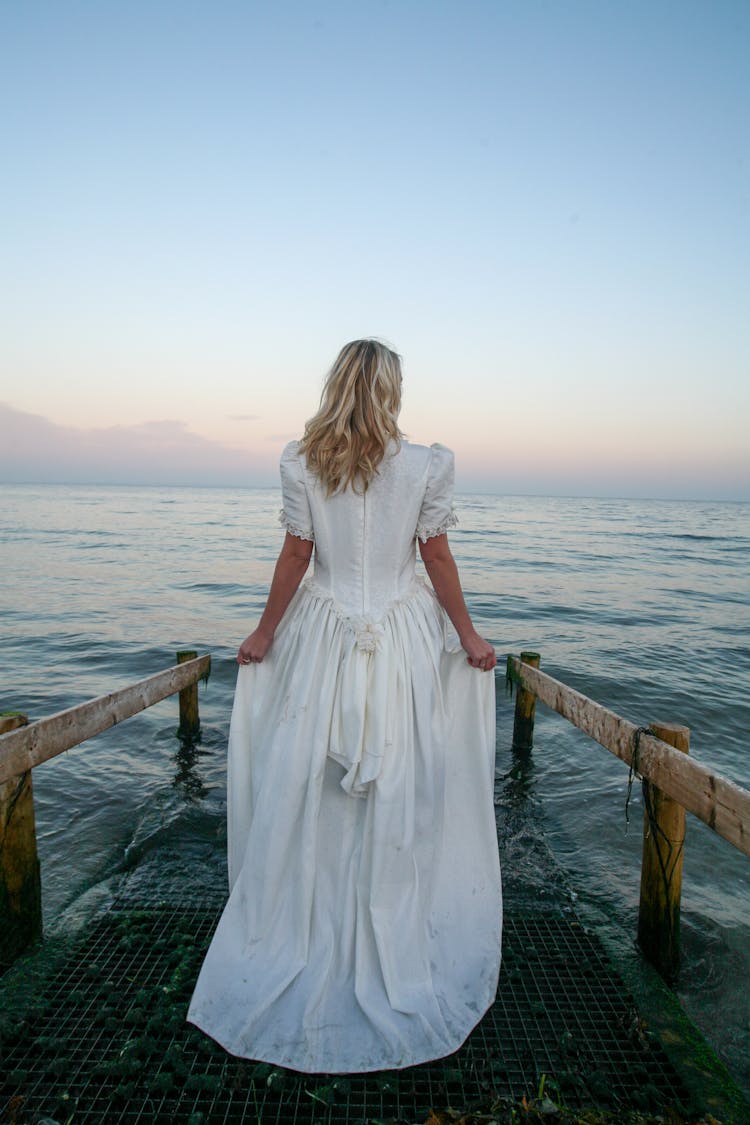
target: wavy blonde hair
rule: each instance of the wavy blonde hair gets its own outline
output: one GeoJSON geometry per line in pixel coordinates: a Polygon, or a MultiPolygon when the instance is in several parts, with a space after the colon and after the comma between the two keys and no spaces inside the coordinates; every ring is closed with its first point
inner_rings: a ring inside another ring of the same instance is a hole
{"type": "Polygon", "coordinates": [[[298,451],[305,455],[307,465],[325,486],[328,495],[351,486],[354,491],[366,491],[378,469],[390,440],[400,442],[402,435],[397,423],[401,402],[401,360],[397,354],[378,340],[364,339],[350,342],[342,348],[326,379],[317,413],[307,423],[298,451]]]}

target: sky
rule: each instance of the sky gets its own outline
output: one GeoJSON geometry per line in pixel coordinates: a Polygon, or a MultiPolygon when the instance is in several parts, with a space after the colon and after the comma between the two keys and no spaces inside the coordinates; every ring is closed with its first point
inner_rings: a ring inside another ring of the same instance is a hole
{"type": "Polygon", "coordinates": [[[277,483],[279,452],[315,411],[326,372],[345,341],[367,335],[387,340],[404,358],[403,429],[413,441],[439,441],[455,449],[459,490],[561,495],[750,499],[750,4],[745,0],[399,0],[203,0],[0,0],[0,247],[0,482],[33,481],[265,486],[277,483]]]}

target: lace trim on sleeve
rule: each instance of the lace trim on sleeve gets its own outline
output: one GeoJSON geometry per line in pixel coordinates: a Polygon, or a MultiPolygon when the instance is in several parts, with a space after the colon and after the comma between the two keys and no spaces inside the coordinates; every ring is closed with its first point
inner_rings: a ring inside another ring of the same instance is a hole
{"type": "Polygon", "coordinates": [[[287,515],[283,507],[279,513],[278,519],[282,527],[292,535],[298,538],[309,541],[314,542],[314,532],[311,530],[304,530],[296,527],[287,515]]]}
{"type": "Polygon", "coordinates": [[[438,527],[434,528],[426,528],[418,525],[416,534],[420,541],[425,542],[429,539],[445,534],[449,528],[456,526],[459,522],[457,515],[452,511],[438,527]]]}

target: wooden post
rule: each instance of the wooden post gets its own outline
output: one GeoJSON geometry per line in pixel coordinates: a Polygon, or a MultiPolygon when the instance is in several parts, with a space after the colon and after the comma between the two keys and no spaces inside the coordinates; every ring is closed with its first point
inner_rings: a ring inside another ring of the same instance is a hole
{"type": "MultiPolygon", "coordinates": [[[[535,712],[536,695],[518,684],[516,698],[512,746],[512,750],[528,752],[532,750],[535,712]]],[[[540,654],[533,652],[521,652],[520,659],[522,663],[538,668],[540,661],[540,654]]]]}
{"type": "MultiPolygon", "coordinates": [[[[0,967],[7,968],[16,957],[42,936],[41,884],[36,842],[31,769],[0,783],[0,967]]],[[[25,726],[29,719],[24,715],[12,712],[0,714],[0,734],[25,726]]]]}
{"type": "MultiPolygon", "coordinates": [[[[199,733],[200,729],[198,694],[198,687],[196,682],[179,691],[179,713],[180,717],[178,733],[182,738],[191,739],[199,733]]],[[[196,658],[198,654],[196,650],[183,650],[176,653],[177,664],[181,664],[196,658]]]]}
{"type": "MultiPolygon", "coordinates": [[[[638,931],[638,941],[647,957],[668,981],[673,980],[678,970],[680,957],[680,909],[685,821],[685,808],[644,778],[642,783],[644,802],[644,827],[638,931]]],[[[650,728],[655,736],[684,753],[689,754],[689,728],[677,724],[653,723],[650,728]]]]}

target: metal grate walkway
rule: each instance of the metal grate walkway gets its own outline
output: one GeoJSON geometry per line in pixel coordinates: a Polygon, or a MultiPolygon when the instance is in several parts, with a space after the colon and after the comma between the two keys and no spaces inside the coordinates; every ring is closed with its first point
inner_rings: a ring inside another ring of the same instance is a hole
{"type": "Polygon", "coordinates": [[[597,939],[568,917],[508,917],[505,922],[503,964],[497,1001],[460,1051],[447,1059],[402,1071],[346,1077],[305,1076],[234,1058],[185,1021],[186,1005],[221,908],[163,902],[136,908],[115,906],[96,921],[44,988],[31,1017],[21,1015],[1,1046],[0,1121],[29,1125],[43,1117],[76,1123],[277,1123],[389,1121],[425,1122],[431,1108],[464,1108],[498,1099],[535,1095],[543,1073],[570,1106],[596,1105],[610,1110],[676,1108],[688,1102],[686,1091],[658,1042],[644,1032],[637,1013],[597,939]]]}

